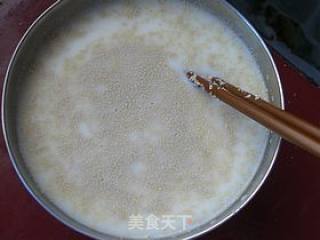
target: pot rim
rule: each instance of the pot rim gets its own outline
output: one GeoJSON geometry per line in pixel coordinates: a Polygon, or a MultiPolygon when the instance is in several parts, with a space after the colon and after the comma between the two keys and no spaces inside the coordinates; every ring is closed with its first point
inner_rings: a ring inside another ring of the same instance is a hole
{"type": "MultiPolygon", "coordinates": [[[[54,205],[34,188],[26,178],[25,174],[22,173],[20,163],[18,163],[9,139],[8,128],[6,121],[6,111],[7,99],[8,85],[13,67],[19,52],[23,44],[27,39],[31,32],[40,21],[46,17],[52,11],[64,1],[62,0],[57,0],[38,16],[28,28],[19,41],[12,55],[6,71],[2,92],[1,115],[1,121],[3,134],[8,154],[16,172],[16,173],[26,189],[41,206],[54,217],[58,220],[72,229],[83,234],[93,238],[102,240],[107,239],[124,239],[96,231],[74,220],[58,208],[55,208],[54,205]]],[[[277,156],[281,142],[281,137],[278,136],[276,140],[271,162],[260,181],[252,192],[246,196],[245,200],[234,209],[221,220],[213,224],[208,223],[208,227],[204,224],[197,227],[188,232],[184,232],[181,234],[177,234],[167,237],[156,238],[159,239],[172,239],[176,238],[189,239],[197,237],[214,229],[232,217],[248,203],[262,186],[270,172],[277,156]],[[199,229],[203,226],[203,229],[199,229]]],[[[270,52],[265,43],[257,32],[249,22],[230,4],[224,0],[221,0],[221,4],[223,4],[225,8],[229,8],[232,12],[240,18],[259,42],[261,46],[272,66],[276,78],[279,94],[280,108],[285,109],[283,89],[278,71],[275,63],[270,52]]]]}

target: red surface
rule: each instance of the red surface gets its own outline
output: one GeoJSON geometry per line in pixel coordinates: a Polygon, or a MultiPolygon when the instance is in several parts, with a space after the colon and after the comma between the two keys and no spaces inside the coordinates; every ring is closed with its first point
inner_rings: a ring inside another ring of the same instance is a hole
{"type": "MultiPolygon", "coordinates": [[[[258,240],[271,239],[275,240],[320,239],[320,160],[285,142],[282,142],[279,155],[272,171],[262,188],[250,203],[233,218],[215,230],[198,239],[236,240],[258,240]]],[[[6,240],[31,239],[89,239],[63,225],[46,212],[27,192],[17,178],[8,156],[2,136],[0,140],[0,239],[6,240]]],[[[3,80],[10,57],[18,41],[27,28],[38,15],[55,0],[4,0],[0,6],[0,79],[3,80]]],[[[292,112],[320,126],[320,89],[313,86],[300,74],[286,63],[281,57],[274,55],[281,77],[285,93],[287,110],[292,112]]]]}

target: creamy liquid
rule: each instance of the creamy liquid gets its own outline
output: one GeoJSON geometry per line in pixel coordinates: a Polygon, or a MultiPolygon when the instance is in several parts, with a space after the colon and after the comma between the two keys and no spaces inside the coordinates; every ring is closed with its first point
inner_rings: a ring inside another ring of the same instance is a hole
{"type": "Polygon", "coordinates": [[[18,110],[18,137],[21,150],[28,167],[41,190],[55,204],[75,220],[99,231],[123,237],[160,237],[184,231],[177,222],[174,229],[146,229],[146,221],[143,229],[129,229],[128,225],[134,215],[148,216],[153,215],[163,220],[163,215],[190,215],[192,219],[187,221],[186,228],[190,230],[213,219],[237,199],[252,178],[261,160],[266,144],[267,130],[213,97],[209,97],[204,91],[193,86],[184,76],[187,70],[218,76],[266,99],[267,94],[262,75],[249,50],[230,28],[211,14],[182,1],[114,1],[98,8],[82,17],[56,36],[54,40],[41,48],[38,59],[24,87],[18,110]]]}

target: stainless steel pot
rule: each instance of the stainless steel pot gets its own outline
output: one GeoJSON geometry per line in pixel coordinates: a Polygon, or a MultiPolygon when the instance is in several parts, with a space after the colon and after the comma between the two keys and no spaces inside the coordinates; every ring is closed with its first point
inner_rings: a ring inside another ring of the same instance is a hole
{"type": "MultiPolygon", "coordinates": [[[[74,16],[86,10],[91,4],[101,4],[102,0],[80,0],[76,1],[66,0],[58,1],[45,11],[31,26],[25,34],[18,45],[13,55],[7,72],[3,89],[2,102],[2,123],[5,140],[9,154],[16,171],[22,182],[31,195],[51,214],[62,222],[75,230],[97,239],[115,239],[116,237],[101,233],[87,227],[69,217],[52,203],[40,191],[26,167],[17,143],[16,128],[16,113],[17,97],[22,90],[21,88],[24,77],[30,70],[30,59],[34,58],[36,54],[38,46],[47,40],[46,39],[54,37],[55,31],[67,21],[71,21],[74,16]]],[[[211,1],[201,1],[201,6],[206,8],[218,17],[229,24],[251,50],[262,72],[267,87],[269,91],[269,96],[274,105],[284,108],[282,88],[276,67],[266,46],[253,28],[236,10],[223,0],[213,0],[211,1]]],[[[280,137],[274,133],[270,133],[267,147],[265,151],[263,159],[253,179],[240,197],[227,209],[218,216],[207,223],[189,232],[167,238],[168,239],[188,239],[197,236],[215,228],[237,213],[255,194],[262,184],[270,171],[277,154],[280,141],[280,137]]]]}

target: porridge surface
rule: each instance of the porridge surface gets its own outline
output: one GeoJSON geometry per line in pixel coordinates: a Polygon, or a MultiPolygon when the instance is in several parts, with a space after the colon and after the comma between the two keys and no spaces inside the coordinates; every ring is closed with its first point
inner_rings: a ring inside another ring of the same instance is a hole
{"type": "Polygon", "coordinates": [[[154,230],[128,230],[128,221],[132,215],[150,216],[155,215],[161,219],[164,215],[191,215],[192,221],[187,222],[187,229],[191,229],[215,217],[236,200],[252,178],[259,164],[266,145],[267,131],[231,108],[194,87],[185,77],[185,71],[192,70],[204,74],[216,75],[266,99],[267,91],[261,74],[249,50],[230,28],[211,14],[194,6],[178,1],[115,1],[87,14],[58,34],[55,40],[42,47],[39,58],[26,82],[20,101],[18,112],[18,137],[21,150],[28,167],[43,193],[60,208],[78,221],[99,231],[126,237],[159,237],[181,231],[176,220],[176,229],[154,230]]]}

